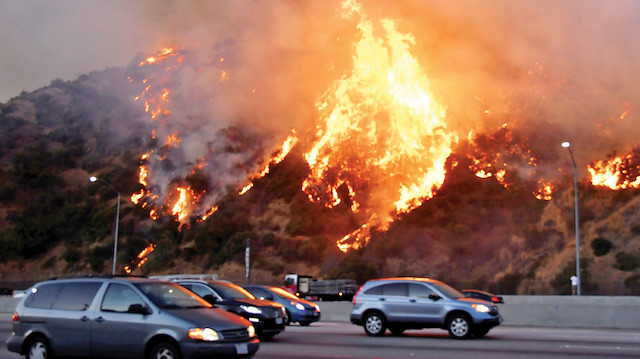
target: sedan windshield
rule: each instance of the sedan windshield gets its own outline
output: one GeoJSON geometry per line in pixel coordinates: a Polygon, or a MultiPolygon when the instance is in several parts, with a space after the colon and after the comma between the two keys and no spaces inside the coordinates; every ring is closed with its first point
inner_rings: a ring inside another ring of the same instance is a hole
{"type": "Polygon", "coordinates": [[[271,288],[270,288],[275,294],[282,298],[292,300],[300,300],[300,298],[283,289],[277,287],[273,287],[271,288]]]}
{"type": "Polygon", "coordinates": [[[255,299],[255,296],[254,296],[243,288],[235,284],[231,283],[208,283],[224,300],[245,299],[255,299]]]}
{"type": "Polygon", "coordinates": [[[161,308],[170,309],[198,308],[209,307],[213,306],[199,297],[181,286],[174,283],[154,282],[146,282],[144,283],[137,283],[136,286],[156,305],[161,308]]]}

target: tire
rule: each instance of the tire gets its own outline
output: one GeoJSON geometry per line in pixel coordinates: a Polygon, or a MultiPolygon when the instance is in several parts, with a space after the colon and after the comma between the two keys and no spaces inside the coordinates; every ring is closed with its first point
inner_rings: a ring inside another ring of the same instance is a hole
{"type": "Polygon", "coordinates": [[[285,310],[286,316],[284,320],[285,321],[285,325],[289,326],[291,323],[291,315],[289,311],[287,310],[285,310]]]}
{"type": "Polygon", "coordinates": [[[374,312],[375,313],[370,313],[365,316],[364,320],[364,324],[363,326],[366,334],[370,336],[381,336],[385,333],[386,327],[385,319],[381,314],[374,312]]]}
{"type": "Polygon", "coordinates": [[[400,336],[404,333],[405,329],[401,327],[389,327],[390,332],[395,336],[400,336]]]}
{"type": "Polygon", "coordinates": [[[27,348],[26,355],[26,359],[51,359],[54,357],[49,345],[48,341],[43,337],[38,336],[30,340],[27,348]]]}
{"type": "Polygon", "coordinates": [[[488,333],[490,329],[488,328],[476,328],[473,332],[474,337],[478,338],[482,338],[483,337],[488,333]]]}
{"type": "Polygon", "coordinates": [[[275,333],[267,333],[263,334],[259,334],[258,336],[261,342],[262,341],[268,341],[272,340],[272,339],[275,335],[275,333]]]}
{"type": "Polygon", "coordinates": [[[168,342],[160,342],[153,347],[149,355],[149,359],[180,359],[181,357],[180,353],[176,347],[172,344],[168,342]]]}
{"type": "Polygon", "coordinates": [[[447,328],[450,336],[456,339],[465,339],[469,337],[471,333],[471,326],[469,318],[465,315],[461,314],[453,314],[449,319],[447,323],[447,328]]]}
{"type": "Polygon", "coordinates": [[[301,321],[303,322],[299,322],[300,326],[308,326],[312,323],[307,321],[301,321]]]}

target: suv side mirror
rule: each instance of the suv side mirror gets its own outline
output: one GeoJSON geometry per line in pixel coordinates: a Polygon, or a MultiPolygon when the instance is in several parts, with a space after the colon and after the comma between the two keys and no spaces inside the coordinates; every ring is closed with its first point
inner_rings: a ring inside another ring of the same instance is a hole
{"type": "Polygon", "coordinates": [[[130,313],[136,314],[140,314],[147,315],[151,313],[151,312],[148,308],[141,304],[133,304],[131,305],[130,305],[127,312],[130,313]]]}
{"type": "Polygon", "coordinates": [[[442,299],[442,297],[436,294],[430,294],[428,298],[434,301],[438,301],[438,300],[442,299]]]}

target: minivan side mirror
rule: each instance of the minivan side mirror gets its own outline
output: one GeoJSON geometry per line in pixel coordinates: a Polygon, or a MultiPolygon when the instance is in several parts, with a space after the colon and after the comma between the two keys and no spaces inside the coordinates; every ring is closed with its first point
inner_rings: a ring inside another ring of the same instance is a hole
{"type": "Polygon", "coordinates": [[[130,313],[137,314],[141,314],[146,315],[151,313],[151,311],[145,306],[141,304],[133,304],[131,305],[130,305],[127,312],[130,313]]]}
{"type": "Polygon", "coordinates": [[[428,298],[434,301],[438,301],[438,300],[442,299],[442,297],[436,294],[430,294],[428,298]]]}

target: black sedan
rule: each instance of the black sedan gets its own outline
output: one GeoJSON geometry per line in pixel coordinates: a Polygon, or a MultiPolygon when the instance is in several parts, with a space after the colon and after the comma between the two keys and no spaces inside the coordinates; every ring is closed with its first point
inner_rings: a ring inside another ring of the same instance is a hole
{"type": "Polygon", "coordinates": [[[467,297],[472,298],[479,299],[498,304],[499,303],[504,303],[503,297],[485,291],[470,289],[465,289],[460,291],[462,293],[467,297]]]}

